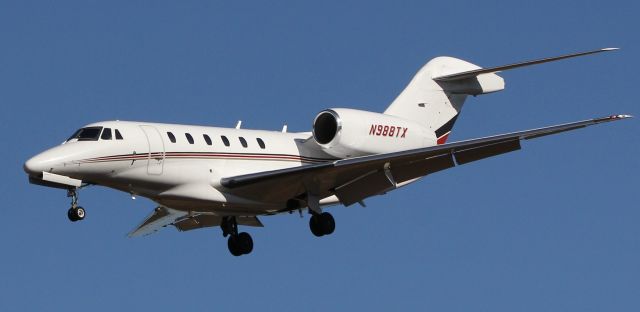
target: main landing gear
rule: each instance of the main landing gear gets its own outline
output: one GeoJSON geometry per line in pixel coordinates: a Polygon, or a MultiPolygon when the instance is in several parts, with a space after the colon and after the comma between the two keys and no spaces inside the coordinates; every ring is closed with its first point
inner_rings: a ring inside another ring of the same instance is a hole
{"type": "Polygon", "coordinates": [[[330,213],[326,212],[322,212],[320,205],[320,198],[312,193],[308,193],[306,201],[307,203],[309,213],[312,215],[309,221],[309,226],[312,233],[313,234],[318,237],[331,234],[335,231],[335,221],[333,217],[330,213]]]}
{"type": "Polygon", "coordinates": [[[253,249],[253,241],[251,237],[248,233],[244,232],[238,233],[238,228],[237,221],[235,217],[223,217],[221,225],[223,232],[223,236],[225,237],[229,236],[228,241],[228,248],[230,252],[233,256],[240,256],[244,254],[249,254],[253,249]]]}
{"type": "Polygon", "coordinates": [[[313,213],[309,221],[309,226],[311,231],[314,235],[318,237],[331,234],[335,231],[335,221],[332,215],[328,212],[324,212],[319,214],[317,213],[313,213]]]}
{"type": "Polygon", "coordinates": [[[78,196],[76,190],[77,189],[69,189],[67,193],[67,197],[71,197],[71,208],[68,209],[67,215],[70,221],[74,222],[82,220],[85,218],[85,211],[83,207],[78,206],[78,196]]]}

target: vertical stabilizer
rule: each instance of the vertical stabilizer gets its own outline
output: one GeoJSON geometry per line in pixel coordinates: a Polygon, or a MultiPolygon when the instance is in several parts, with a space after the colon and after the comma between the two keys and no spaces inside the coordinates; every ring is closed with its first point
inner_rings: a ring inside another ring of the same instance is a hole
{"type": "Polygon", "coordinates": [[[438,140],[438,144],[443,144],[446,140],[465,101],[467,95],[475,95],[504,90],[504,82],[502,78],[493,73],[489,73],[461,80],[451,81],[436,81],[432,78],[458,72],[465,72],[480,69],[480,67],[465,61],[450,57],[438,57],[430,61],[419,70],[407,86],[385,111],[384,113],[419,122],[434,131],[438,140]]]}

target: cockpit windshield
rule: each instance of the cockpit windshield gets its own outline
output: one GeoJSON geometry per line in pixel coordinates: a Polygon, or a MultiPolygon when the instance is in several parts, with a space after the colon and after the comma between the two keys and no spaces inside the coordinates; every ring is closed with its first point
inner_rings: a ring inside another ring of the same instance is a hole
{"type": "Polygon", "coordinates": [[[103,127],[85,127],[87,128],[82,128],[76,131],[72,136],[67,139],[67,142],[74,139],[77,139],[77,141],[96,141],[99,139],[101,131],[103,127]]]}

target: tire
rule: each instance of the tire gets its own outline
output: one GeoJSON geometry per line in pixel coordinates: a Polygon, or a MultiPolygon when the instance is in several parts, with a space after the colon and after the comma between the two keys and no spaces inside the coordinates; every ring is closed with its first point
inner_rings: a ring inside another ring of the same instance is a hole
{"type": "Polygon", "coordinates": [[[335,221],[333,217],[330,213],[326,212],[325,212],[320,215],[320,218],[321,230],[324,235],[328,235],[333,233],[335,229],[335,221]]]}
{"type": "Polygon", "coordinates": [[[228,241],[228,248],[231,254],[236,257],[242,255],[242,253],[239,247],[238,240],[237,236],[233,235],[230,235],[228,241]]]}
{"type": "Polygon", "coordinates": [[[243,254],[248,254],[252,252],[253,248],[253,242],[252,238],[249,233],[244,232],[240,232],[242,233],[239,233],[236,239],[237,242],[239,247],[239,251],[243,254]]]}
{"type": "Polygon", "coordinates": [[[75,213],[74,208],[70,208],[68,211],[67,215],[68,219],[72,222],[74,222],[78,221],[78,220],[75,213]]]}
{"type": "Polygon", "coordinates": [[[317,237],[320,237],[324,235],[324,234],[320,225],[320,218],[316,215],[312,215],[309,221],[309,226],[312,233],[314,235],[317,237]]]}

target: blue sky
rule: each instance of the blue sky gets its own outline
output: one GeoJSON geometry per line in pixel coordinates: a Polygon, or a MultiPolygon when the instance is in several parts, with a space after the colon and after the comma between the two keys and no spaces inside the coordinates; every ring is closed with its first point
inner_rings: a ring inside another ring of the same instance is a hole
{"type": "Polygon", "coordinates": [[[6,147],[0,150],[4,165],[0,193],[4,200],[0,233],[0,310],[112,311],[116,310],[320,310],[545,311],[638,311],[640,307],[640,213],[637,202],[640,168],[638,118],[526,142],[521,151],[447,170],[391,194],[367,200],[367,207],[331,208],[338,224],[335,234],[317,240],[309,231],[307,221],[294,214],[262,218],[265,228],[251,230],[256,246],[251,256],[231,257],[218,228],[181,233],[169,228],[145,238],[129,239],[124,236],[155,207],[151,202],[97,186],[82,191],[79,199],[88,212],[86,221],[72,224],[65,218],[69,202],[63,191],[29,185],[21,166],[28,157],[59,143],[80,126],[94,121],[114,119],[233,126],[240,118],[246,128],[280,129],[285,122],[291,131],[309,131],[314,114],[327,107],[347,107],[381,112],[428,59],[445,54],[488,66],[609,46],[622,47],[621,51],[505,72],[506,91],[469,99],[450,139],[457,140],[619,113],[638,114],[638,4],[628,1],[535,2],[491,1],[313,2],[255,1],[1,1],[0,6],[0,138],[6,147]]]}

